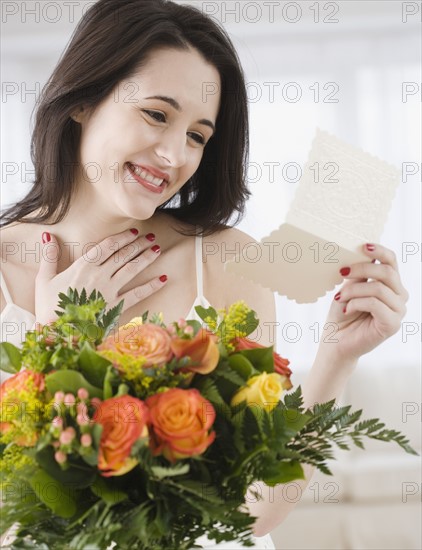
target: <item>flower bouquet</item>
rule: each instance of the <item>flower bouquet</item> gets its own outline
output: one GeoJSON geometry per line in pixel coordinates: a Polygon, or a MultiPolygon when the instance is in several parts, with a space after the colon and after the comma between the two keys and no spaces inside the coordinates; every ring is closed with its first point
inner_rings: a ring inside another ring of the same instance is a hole
{"type": "Polygon", "coordinates": [[[312,464],[329,475],[328,463],[335,445],[347,450],[349,441],[362,448],[362,436],[398,443],[406,452],[415,453],[402,434],[388,429],[378,419],[360,421],[361,411],[351,412],[349,406],[337,408],[334,400],[305,410],[300,388],[279,398],[291,388],[289,363],[270,348],[261,346],[247,338],[259,325],[254,312],[242,301],[226,310],[195,308],[203,322],[182,319],[166,326],[159,315],[144,315],[116,328],[123,303],[108,312],[102,295],[94,290],[91,295],[71,289],[60,295],[56,321],[27,333],[20,349],[9,343],[1,343],[1,369],[13,375],[1,385],[1,411],[2,531],[16,527],[12,548],[75,549],[105,549],[111,546],[121,549],[191,549],[202,534],[218,542],[236,540],[250,547],[253,519],[245,504],[245,494],[259,480],[270,486],[303,478],[302,463],[312,464]]]}

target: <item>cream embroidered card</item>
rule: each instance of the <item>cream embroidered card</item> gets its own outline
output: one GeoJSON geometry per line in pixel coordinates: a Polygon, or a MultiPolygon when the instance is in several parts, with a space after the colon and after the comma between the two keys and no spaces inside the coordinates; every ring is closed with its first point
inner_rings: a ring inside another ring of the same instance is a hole
{"type": "Polygon", "coordinates": [[[255,252],[252,259],[244,249],[235,259],[225,264],[226,270],[250,279],[299,303],[314,302],[343,281],[338,269],[352,263],[371,260],[360,250],[365,242],[378,242],[388,215],[399,179],[399,171],[385,162],[318,129],[295,195],[284,223],[261,241],[259,261],[255,252]]]}

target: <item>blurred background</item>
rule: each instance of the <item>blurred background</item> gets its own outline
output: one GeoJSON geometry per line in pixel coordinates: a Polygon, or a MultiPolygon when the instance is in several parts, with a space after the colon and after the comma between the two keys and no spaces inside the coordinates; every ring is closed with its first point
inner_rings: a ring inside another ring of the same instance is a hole
{"type": "MultiPolygon", "coordinates": [[[[397,254],[402,280],[411,295],[401,330],[376,350],[362,357],[342,400],[364,410],[366,417],[380,417],[388,426],[406,432],[413,446],[420,449],[421,405],[420,387],[421,301],[420,291],[421,247],[421,2],[353,1],[284,1],[186,1],[177,3],[194,5],[220,22],[229,33],[237,49],[246,74],[250,104],[251,152],[248,176],[252,194],[245,217],[238,227],[259,240],[283,222],[297,187],[299,170],[305,164],[317,127],[396,166],[402,177],[380,242],[397,254]]],[[[422,548],[420,458],[410,457],[391,445],[371,443],[366,454],[358,450],[337,457],[332,478],[316,475],[302,499],[293,486],[283,496],[287,501],[301,500],[297,508],[273,534],[277,549],[375,549],[422,548]]],[[[26,194],[33,177],[29,151],[32,111],[39,93],[58,60],[83,12],[95,2],[3,2],[2,6],[1,199],[2,208],[26,194]]],[[[290,359],[296,385],[302,382],[314,359],[320,334],[335,289],[313,304],[300,304],[276,295],[278,316],[277,351],[290,359]]]]}

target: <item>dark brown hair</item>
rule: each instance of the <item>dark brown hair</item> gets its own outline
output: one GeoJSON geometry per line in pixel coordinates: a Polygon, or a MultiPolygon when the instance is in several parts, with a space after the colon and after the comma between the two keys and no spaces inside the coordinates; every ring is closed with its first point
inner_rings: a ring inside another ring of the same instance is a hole
{"type": "MultiPolygon", "coordinates": [[[[221,80],[221,103],[216,125],[216,132],[206,145],[200,166],[175,197],[159,207],[180,221],[201,227],[206,235],[239,221],[243,215],[245,202],[250,195],[245,182],[249,148],[247,98],[244,76],[239,60],[231,40],[219,25],[195,7],[179,5],[169,0],[99,0],[86,13],[79,23],[67,48],[41,94],[37,108],[31,143],[31,156],[35,169],[35,180],[31,189],[23,199],[5,211],[0,218],[2,226],[16,221],[53,224],[61,221],[68,211],[74,187],[80,140],[80,126],[70,117],[82,104],[95,108],[110,94],[118,83],[134,74],[145,62],[153,50],[164,47],[183,49],[193,46],[218,70],[221,80]],[[39,214],[28,219],[24,218],[39,209],[39,214]],[[236,220],[231,219],[237,213],[236,220]]],[[[194,230],[181,234],[195,234],[194,230]]]]}

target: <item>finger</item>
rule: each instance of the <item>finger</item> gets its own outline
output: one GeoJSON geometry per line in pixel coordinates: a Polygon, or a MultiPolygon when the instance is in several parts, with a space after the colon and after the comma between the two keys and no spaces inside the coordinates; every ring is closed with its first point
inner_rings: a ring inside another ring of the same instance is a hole
{"type": "Polygon", "coordinates": [[[391,250],[379,244],[366,243],[363,247],[364,252],[371,258],[377,260],[383,264],[390,265],[394,270],[398,271],[398,266],[397,259],[395,253],[391,250]]]}
{"type": "Polygon", "coordinates": [[[382,331],[381,335],[385,338],[394,334],[401,328],[401,316],[393,311],[385,304],[381,302],[378,298],[371,296],[372,297],[358,298],[354,298],[348,302],[347,307],[343,311],[346,319],[351,314],[358,312],[363,312],[370,313],[376,320],[379,327],[382,331]]]}
{"type": "Polygon", "coordinates": [[[43,243],[39,269],[37,275],[38,280],[42,279],[48,281],[57,275],[57,266],[60,255],[60,246],[55,236],[48,232],[44,232],[41,239],[43,243]]]}
{"type": "Polygon", "coordinates": [[[377,264],[362,262],[340,268],[340,274],[347,279],[371,279],[380,281],[393,290],[398,295],[405,295],[405,290],[401,282],[398,272],[389,264],[377,264]]]}
{"type": "Polygon", "coordinates": [[[116,268],[111,278],[112,281],[118,283],[118,289],[122,288],[127,283],[133,279],[137,275],[144,270],[147,266],[151,264],[159,257],[161,250],[158,245],[154,245],[129,261],[119,269],[116,268]]]}
{"type": "Polygon", "coordinates": [[[124,311],[140,302],[164,287],[167,281],[167,275],[162,275],[153,279],[147,283],[139,286],[119,296],[119,299],[124,299],[124,303],[123,310],[124,311]]]}
{"type": "Polygon", "coordinates": [[[357,283],[346,286],[344,286],[335,298],[338,303],[341,304],[347,308],[347,303],[351,300],[356,298],[375,297],[388,307],[393,311],[403,316],[405,315],[406,309],[402,298],[395,293],[389,288],[379,281],[371,281],[369,282],[357,283]]]}
{"type": "MultiPolygon", "coordinates": [[[[155,236],[151,233],[145,236],[136,238],[135,240],[122,247],[109,258],[103,265],[108,265],[112,275],[121,268],[131,261],[136,261],[137,256],[138,257],[147,250],[151,248],[151,243],[155,240],[155,236]]],[[[159,245],[154,245],[154,251],[160,250],[159,245]]]]}
{"type": "Polygon", "coordinates": [[[88,262],[93,265],[101,265],[109,259],[113,255],[123,247],[132,242],[137,238],[139,233],[137,229],[133,228],[114,235],[110,236],[88,248],[86,252],[76,262],[88,262]]]}

